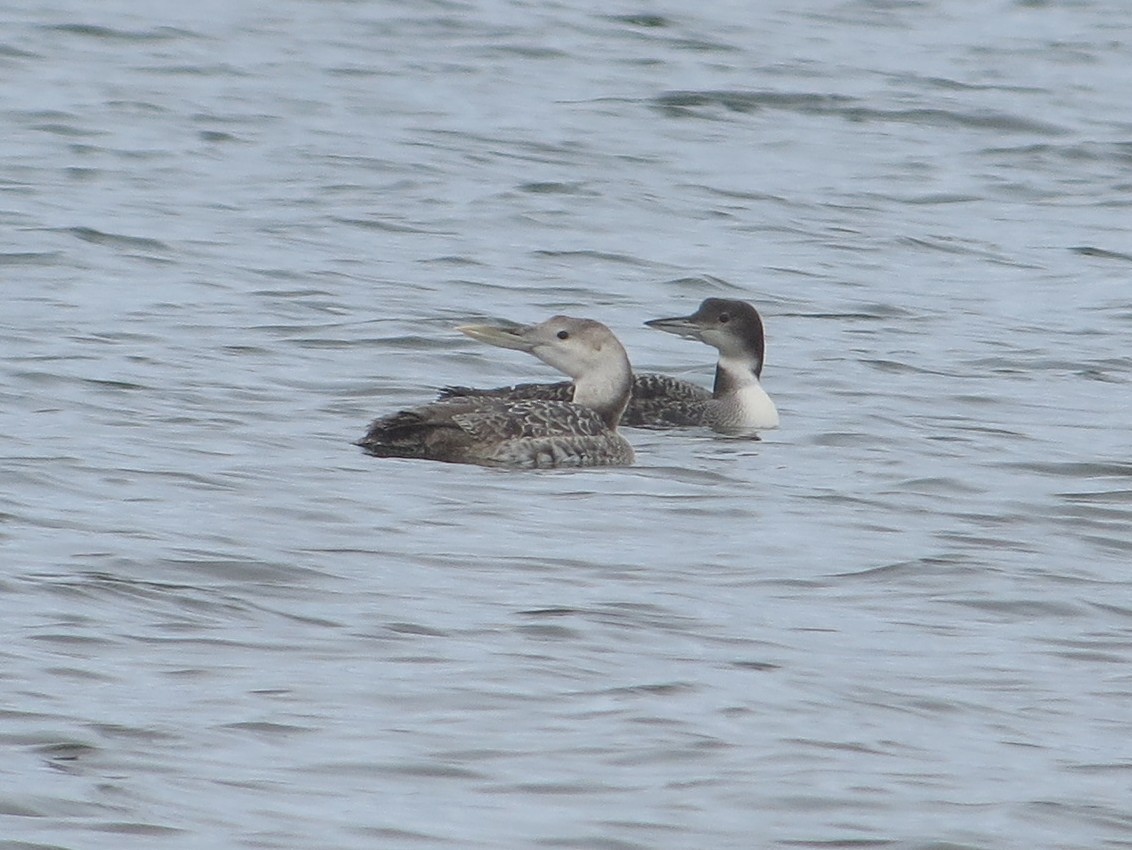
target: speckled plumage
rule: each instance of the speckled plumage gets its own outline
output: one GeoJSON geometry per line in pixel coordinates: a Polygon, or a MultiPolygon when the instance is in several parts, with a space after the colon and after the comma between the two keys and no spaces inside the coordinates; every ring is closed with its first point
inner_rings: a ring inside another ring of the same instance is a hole
{"type": "Polygon", "coordinates": [[[466,326],[460,329],[471,337],[499,346],[526,351],[572,376],[561,396],[554,399],[482,395],[462,396],[455,393],[438,401],[375,420],[358,444],[371,455],[524,468],[541,468],[628,465],[635,460],[631,446],[616,430],[630,393],[631,371],[623,348],[607,327],[591,320],[559,316],[535,326],[466,326]]]}
{"type": "MultiPolygon", "coordinates": [[[[704,425],[704,404],[712,398],[711,392],[695,384],[660,374],[644,373],[634,375],[630,401],[619,423],[623,426],[650,429],[663,429],[704,425]]],[[[439,396],[441,400],[456,398],[487,398],[517,400],[529,399],[566,401],[572,398],[573,384],[567,381],[552,383],[525,383],[490,389],[453,386],[442,389],[439,396]]]]}
{"type": "Polygon", "coordinates": [[[359,444],[370,454],[380,457],[408,457],[453,462],[537,468],[625,465],[633,462],[633,450],[622,436],[608,427],[596,411],[565,401],[471,397],[452,397],[376,420],[359,444]]]}

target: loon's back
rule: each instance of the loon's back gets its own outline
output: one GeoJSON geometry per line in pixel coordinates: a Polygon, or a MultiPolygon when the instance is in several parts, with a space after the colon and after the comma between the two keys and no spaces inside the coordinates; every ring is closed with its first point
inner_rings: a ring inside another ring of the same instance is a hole
{"type": "Polygon", "coordinates": [[[633,463],[633,449],[622,436],[608,426],[594,410],[568,402],[533,399],[468,398],[452,397],[376,420],[358,444],[373,456],[427,459],[447,462],[537,468],[624,465],[633,463]]]}
{"type": "MultiPolygon", "coordinates": [[[[713,397],[710,391],[692,383],[660,374],[645,373],[634,375],[629,403],[619,423],[628,427],[660,429],[704,425],[705,405],[713,397]]],[[[573,397],[573,382],[564,381],[553,383],[525,383],[489,389],[454,386],[443,388],[438,396],[442,400],[461,398],[478,398],[482,399],[568,401],[573,397]]]]}

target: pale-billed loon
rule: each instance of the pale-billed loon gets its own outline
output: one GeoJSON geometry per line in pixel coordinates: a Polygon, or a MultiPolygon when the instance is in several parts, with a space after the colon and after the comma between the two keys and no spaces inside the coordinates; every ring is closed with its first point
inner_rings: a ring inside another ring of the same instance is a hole
{"type": "MultiPolygon", "coordinates": [[[[658,429],[695,426],[706,426],[727,435],[750,436],[779,425],[777,409],[761,385],[760,379],[765,353],[765,336],[761,319],[756,309],[747,302],[731,299],[707,298],[691,316],[652,320],[644,323],[651,327],[701,341],[720,350],[712,392],[693,383],[663,375],[647,373],[634,375],[631,400],[620,423],[626,426],[658,429]]],[[[571,382],[554,383],[528,383],[494,389],[448,387],[441,391],[441,398],[568,399],[572,390],[571,382]]]]}
{"type": "Polygon", "coordinates": [[[448,462],[531,468],[631,465],[634,450],[616,429],[630,397],[632,372],[624,347],[606,326],[594,320],[557,316],[536,325],[468,325],[457,328],[468,336],[495,346],[528,352],[572,378],[572,392],[567,399],[507,398],[488,396],[453,396],[375,420],[358,445],[374,456],[429,459],[448,462]]]}

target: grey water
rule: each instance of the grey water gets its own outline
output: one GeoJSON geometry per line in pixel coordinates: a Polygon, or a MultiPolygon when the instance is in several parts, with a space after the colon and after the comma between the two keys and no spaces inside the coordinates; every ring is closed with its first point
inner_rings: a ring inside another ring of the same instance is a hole
{"type": "Polygon", "coordinates": [[[1120,0],[832,0],[690,3],[667,0],[288,0],[184,4],[6,0],[0,13],[0,848],[587,848],[1132,848],[1132,354],[1132,6],[1120,0]],[[756,443],[701,432],[627,432],[639,456],[633,468],[531,473],[365,457],[352,444],[372,417],[430,399],[439,386],[557,378],[537,360],[473,343],[452,330],[459,321],[589,315],[617,331],[638,367],[711,383],[713,350],[644,328],[644,319],[688,313],[707,295],[747,299],[762,311],[769,335],[765,381],[783,425],[756,443]]]}

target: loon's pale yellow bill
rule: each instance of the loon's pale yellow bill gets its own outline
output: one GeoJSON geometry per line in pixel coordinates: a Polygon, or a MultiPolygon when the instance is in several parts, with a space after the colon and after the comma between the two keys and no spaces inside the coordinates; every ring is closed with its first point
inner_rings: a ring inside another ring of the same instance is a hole
{"type": "Polygon", "coordinates": [[[534,343],[526,336],[533,326],[514,323],[505,324],[472,324],[457,326],[455,329],[476,340],[499,347],[529,352],[533,347],[534,343]]]}

